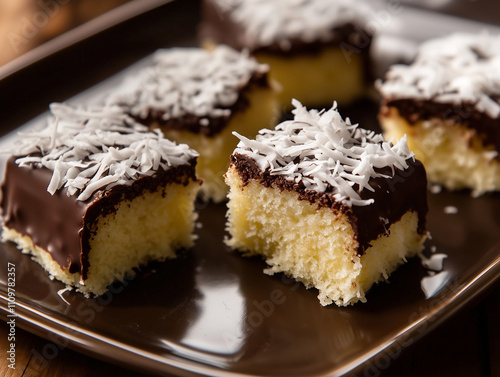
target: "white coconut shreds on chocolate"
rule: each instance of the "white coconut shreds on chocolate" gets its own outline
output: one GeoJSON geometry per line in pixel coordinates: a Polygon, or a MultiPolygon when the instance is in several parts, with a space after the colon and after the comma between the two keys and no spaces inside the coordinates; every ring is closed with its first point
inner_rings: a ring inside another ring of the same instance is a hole
{"type": "Polygon", "coordinates": [[[245,51],[240,52],[226,46],[219,46],[212,51],[199,48],[175,48],[159,50],[154,54],[153,64],[143,69],[134,76],[129,76],[121,86],[111,93],[107,99],[107,103],[125,106],[132,115],[145,119],[151,111],[161,112],[164,120],[174,119],[187,115],[193,115],[201,118],[199,123],[206,126],[210,125],[210,118],[227,117],[232,113],[229,107],[235,104],[239,97],[242,88],[246,86],[254,74],[266,74],[269,70],[269,65],[260,64],[245,51]]]}
{"type": "Polygon", "coordinates": [[[352,187],[357,183],[360,190],[375,191],[369,184],[370,178],[381,177],[391,178],[376,172],[377,168],[391,167],[402,170],[409,168],[406,159],[415,157],[409,150],[404,136],[394,145],[384,139],[382,135],[360,128],[356,124],[352,125],[348,117],[344,122],[338,111],[336,101],[328,111],[308,110],[297,100],[292,100],[294,119],[278,124],[274,130],[262,129],[253,141],[236,133],[232,133],[241,140],[233,153],[248,156],[254,160],[263,172],[268,170],[271,175],[283,175],[286,179],[304,183],[305,189],[320,192],[331,190],[336,200],[350,206],[354,205],[361,206],[372,204],[373,199],[363,200],[352,187]]]}
{"type": "Polygon", "coordinates": [[[172,166],[186,165],[199,154],[184,144],[178,145],[164,137],[160,130],[151,131],[146,127],[136,122],[116,106],[77,108],[61,103],[53,103],[50,107],[51,115],[47,127],[39,131],[20,132],[19,137],[10,153],[17,157],[16,162],[21,167],[33,166],[44,167],[53,171],[52,178],[47,189],[52,195],[63,187],[68,187],[68,195],[78,195],[77,200],[85,201],[95,192],[103,188],[107,189],[119,184],[129,185],[142,176],[152,176],[160,167],[166,170],[172,166]]]}
{"type": "Polygon", "coordinates": [[[230,14],[231,19],[243,25],[246,40],[256,40],[256,46],[268,46],[275,43],[279,43],[280,47],[285,50],[291,48],[291,40],[298,39],[308,43],[318,41],[327,42],[333,38],[333,28],[350,23],[364,27],[372,20],[373,10],[366,1],[360,0],[267,0],[213,0],[222,12],[230,14]]]}
{"type": "Polygon", "coordinates": [[[389,100],[396,99],[409,99],[430,100],[440,103],[458,104],[462,103],[473,104],[478,111],[486,113],[490,118],[497,118],[500,114],[500,105],[497,100],[500,95],[500,35],[493,35],[484,32],[476,34],[460,33],[451,34],[445,37],[432,40],[422,44],[413,64],[409,65],[395,65],[391,67],[384,82],[378,81],[377,86],[382,95],[389,100]]]}

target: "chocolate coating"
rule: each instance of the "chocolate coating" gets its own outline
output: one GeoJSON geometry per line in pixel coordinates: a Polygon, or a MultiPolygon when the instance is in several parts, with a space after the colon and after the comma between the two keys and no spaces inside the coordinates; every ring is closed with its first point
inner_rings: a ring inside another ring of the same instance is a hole
{"type": "Polygon", "coordinates": [[[78,201],[73,197],[68,197],[65,189],[59,190],[53,197],[46,191],[52,175],[52,171],[45,169],[37,169],[19,168],[15,163],[15,158],[9,158],[6,166],[4,182],[1,188],[2,194],[1,205],[4,225],[11,229],[15,230],[22,235],[29,235],[35,244],[49,252],[54,260],[63,268],[67,269],[71,273],[81,272],[81,236],[84,215],[89,204],[84,202],[78,201]]]}
{"type": "MultiPolygon", "coordinates": [[[[386,99],[383,104],[381,111],[382,116],[388,113],[390,107],[396,108],[400,116],[407,120],[410,125],[415,125],[418,121],[432,119],[439,119],[445,121],[445,124],[460,124],[474,132],[485,146],[493,145],[497,151],[500,151],[500,118],[491,118],[486,114],[477,110],[472,103],[451,104],[449,103],[438,103],[431,100],[399,99],[394,100],[386,99]]],[[[495,158],[500,160],[500,152],[495,158]]],[[[493,98],[498,102],[500,102],[500,98],[493,98]]]]}
{"type": "MultiPolygon", "coordinates": [[[[319,192],[307,190],[302,182],[297,183],[287,179],[281,175],[271,175],[268,170],[262,172],[253,159],[247,156],[235,153],[231,157],[231,163],[236,169],[244,185],[248,184],[251,180],[256,180],[265,187],[273,187],[283,191],[297,192],[299,200],[307,200],[312,204],[316,204],[318,209],[323,207],[330,208],[333,212],[346,214],[355,233],[355,237],[359,244],[358,255],[363,255],[366,249],[370,247],[370,242],[375,240],[381,235],[387,234],[390,225],[400,220],[406,212],[413,211],[418,213],[418,233],[422,235],[426,233],[426,216],[428,211],[427,198],[427,182],[425,169],[419,160],[408,159],[409,168],[403,171],[396,168],[393,179],[381,178],[373,178],[368,183],[374,188],[374,192],[366,190],[356,190],[363,199],[374,199],[374,203],[366,206],[348,206],[336,200],[333,195],[331,186],[324,192],[319,192]]],[[[390,167],[378,171],[383,174],[392,175],[392,171],[390,167]]]]}
{"type": "Polygon", "coordinates": [[[18,167],[15,162],[15,158],[11,157],[7,162],[4,181],[1,187],[2,196],[1,205],[3,216],[3,224],[7,227],[30,237],[36,245],[49,252],[55,262],[71,273],[80,272],[83,280],[88,277],[89,263],[90,241],[95,223],[98,218],[112,213],[117,210],[117,205],[125,201],[130,201],[146,192],[155,192],[162,188],[165,196],[165,186],[171,183],[187,185],[191,181],[196,181],[195,172],[195,159],[191,160],[189,165],[182,165],[164,170],[160,168],[153,176],[139,178],[131,186],[117,185],[108,190],[97,191],[88,201],[78,201],[75,196],[68,196],[65,187],[52,195],[46,191],[53,171],[45,168],[32,168],[18,167]]]}

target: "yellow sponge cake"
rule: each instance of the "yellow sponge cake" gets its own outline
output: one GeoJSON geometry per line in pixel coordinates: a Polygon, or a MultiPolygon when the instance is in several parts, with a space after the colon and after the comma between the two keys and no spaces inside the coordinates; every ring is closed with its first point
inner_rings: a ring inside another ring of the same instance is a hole
{"type": "Polygon", "coordinates": [[[270,125],[277,114],[275,91],[268,79],[269,66],[260,64],[246,53],[237,51],[226,46],[220,46],[211,52],[198,48],[175,48],[159,50],[154,54],[152,64],[141,70],[135,75],[128,76],[123,83],[112,92],[107,99],[107,103],[120,106],[140,122],[151,127],[160,127],[167,138],[180,143],[185,143],[200,153],[197,168],[197,174],[204,182],[201,193],[204,198],[219,202],[226,200],[227,188],[223,180],[223,175],[227,169],[230,155],[237,143],[230,132],[235,131],[253,138],[259,129],[270,125]]]}
{"type": "Polygon", "coordinates": [[[164,138],[160,131],[152,132],[125,114],[117,107],[74,108],[64,104],[51,104],[52,115],[45,129],[23,133],[13,147],[12,156],[8,161],[2,187],[2,240],[15,242],[22,251],[29,254],[53,277],[87,295],[100,295],[106,292],[109,284],[123,280],[126,274],[134,274],[134,269],[152,260],[163,260],[176,257],[177,250],[193,246],[195,220],[194,201],[201,184],[195,176],[196,152],[185,145],[178,145],[164,138]]]}
{"type": "Polygon", "coordinates": [[[365,130],[342,119],[335,106],[327,111],[308,110],[295,101],[294,119],[280,124],[273,130],[262,129],[256,139],[250,139],[237,135],[241,140],[231,157],[231,163],[225,179],[230,188],[227,219],[228,245],[246,255],[261,255],[269,266],[266,272],[270,274],[281,272],[319,291],[318,299],[322,305],[335,304],[342,306],[365,300],[365,294],[374,283],[385,280],[402,263],[422,250],[426,234],[425,225],[427,209],[426,175],[422,164],[412,156],[404,139],[393,145],[385,141],[381,135],[365,130]]]}
{"type": "Polygon", "coordinates": [[[481,33],[475,34],[457,33],[426,42],[421,46],[414,62],[409,65],[394,65],[389,71],[384,81],[377,82],[377,86],[382,96],[382,104],[379,117],[385,136],[395,140],[407,134],[408,144],[425,166],[430,182],[441,185],[450,190],[469,189],[474,196],[500,189],[500,35],[481,33]]]}
{"type": "Polygon", "coordinates": [[[282,89],[279,96],[282,109],[290,109],[291,98],[296,98],[308,106],[323,106],[331,104],[334,99],[344,104],[363,96],[371,85],[370,62],[370,52],[372,37],[369,26],[374,13],[368,1],[334,0],[308,0],[304,1],[288,0],[203,0],[203,20],[200,29],[200,37],[204,46],[208,48],[222,44],[228,45],[239,50],[247,49],[259,61],[270,65],[270,76],[281,84],[282,89]]]}

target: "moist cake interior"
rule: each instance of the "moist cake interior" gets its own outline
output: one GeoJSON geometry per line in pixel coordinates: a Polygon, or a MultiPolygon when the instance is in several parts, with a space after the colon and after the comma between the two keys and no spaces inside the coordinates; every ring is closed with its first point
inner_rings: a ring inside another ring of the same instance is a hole
{"type": "Polygon", "coordinates": [[[231,164],[225,178],[230,188],[227,217],[228,245],[246,255],[261,255],[269,266],[267,273],[281,272],[319,290],[318,298],[323,306],[333,303],[343,306],[366,300],[364,295],[374,283],[385,280],[400,264],[421,251],[426,238],[425,221],[427,210],[427,183],[425,169],[408,150],[404,138],[394,145],[387,142],[380,136],[343,121],[335,107],[327,111],[308,110],[295,101],[294,120],[281,123],[273,130],[262,130],[254,141],[238,135],[240,142],[231,157],[231,164]],[[358,183],[351,186],[347,181],[358,183]]]}

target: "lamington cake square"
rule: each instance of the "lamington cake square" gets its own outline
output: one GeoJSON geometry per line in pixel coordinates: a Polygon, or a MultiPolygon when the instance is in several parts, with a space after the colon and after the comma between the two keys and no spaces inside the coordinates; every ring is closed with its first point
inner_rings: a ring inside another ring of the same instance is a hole
{"type": "Polygon", "coordinates": [[[378,81],[376,85],[383,98],[379,118],[387,138],[397,139],[406,134],[410,148],[425,166],[430,182],[443,186],[450,190],[469,189],[473,196],[500,190],[500,35],[485,34],[457,33],[423,43],[413,63],[408,65],[395,65],[390,68],[384,81],[378,81]]]}
{"type": "Polygon", "coordinates": [[[230,188],[227,217],[228,245],[248,256],[258,255],[264,258],[269,267],[265,272],[271,274],[281,272],[303,283],[308,288],[317,288],[321,305],[334,303],[342,307],[365,300],[365,294],[374,283],[388,279],[389,275],[408,258],[421,252],[426,238],[427,188],[425,169],[409,150],[403,137],[394,145],[388,142],[380,135],[351,124],[348,117],[344,122],[335,105],[328,111],[308,110],[295,100],[294,119],[280,124],[273,130],[264,129],[252,140],[236,134],[241,141],[231,156],[231,163],[225,179],[230,188]]]}
{"type": "Polygon", "coordinates": [[[24,253],[28,253],[53,277],[89,296],[98,296],[106,292],[108,285],[123,278],[151,260],[163,260],[176,257],[177,250],[192,247],[194,240],[193,230],[195,222],[194,201],[201,183],[195,176],[196,152],[185,145],[178,145],[164,137],[159,130],[152,131],[136,122],[118,107],[75,108],[66,104],[54,103],[51,107],[51,116],[45,129],[21,133],[6,164],[5,176],[1,187],[2,241],[13,241],[24,253]]]}
{"type": "Polygon", "coordinates": [[[367,1],[335,0],[230,0],[204,0],[202,22],[199,33],[202,44],[207,48],[220,44],[228,45],[239,50],[246,49],[261,62],[269,64],[271,68],[270,76],[281,84],[280,103],[284,110],[290,110],[290,100],[296,98],[308,106],[322,107],[331,104],[335,98],[340,103],[347,103],[365,95],[368,88],[372,86],[370,67],[370,51],[373,28],[369,27],[374,15],[373,10],[367,1]]]}
{"type": "Polygon", "coordinates": [[[229,163],[229,156],[236,146],[236,142],[231,132],[236,131],[249,137],[255,136],[259,129],[270,125],[276,117],[277,105],[274,88],[268,78],[269,66],[259,63],[247,53],[237,51],[226,46],[221,46],[210,52],[200,48],[177,48],[158,50],[154,56],[152,64],[133,75],[129,75],[121,86],[112,91],[106,101],[111,105],[118,105],[140,122],[152,127],[160,127],[166,137],[177,142],[185,143],[200,153],[197,168],[197,174],[204,182],[201,193],[204,198],[219,202],[226,200],[227,190],[223,177],[229,163]]]}

